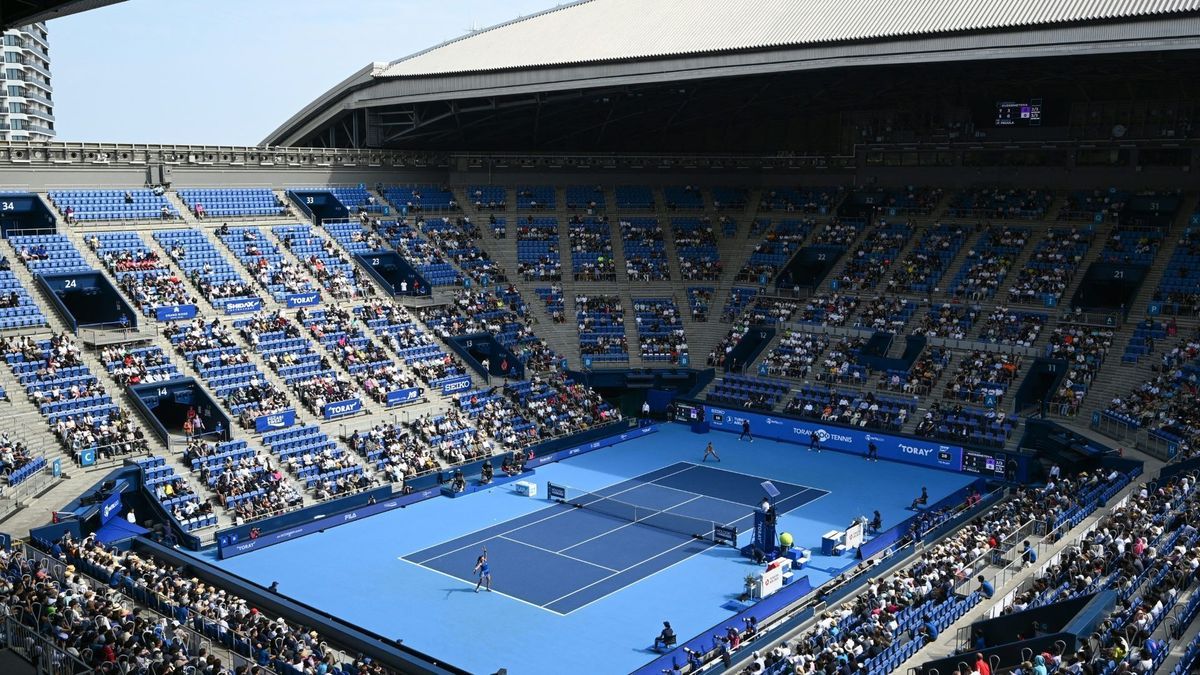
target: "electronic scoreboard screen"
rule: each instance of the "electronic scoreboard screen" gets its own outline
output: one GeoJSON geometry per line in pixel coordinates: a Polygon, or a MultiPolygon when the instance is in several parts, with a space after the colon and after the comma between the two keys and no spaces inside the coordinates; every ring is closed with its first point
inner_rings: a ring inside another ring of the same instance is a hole
{"type": "Polygon", "coordinates": [[[971,450],[965,450],[963,457],[963,470],[967,472],[984,475],[1005,476],[1005,455],[997,455],[971,450]]]}
{"type": "Polygon", "coordinates": [[[686,423],[692,423],[704,421],[704,410],[701,405],[675,402],[674,415],[676,421],[686,423]]]}
{"type": "Polygon", "coordinates": [[[999,127],[1014,126],[1040,126],[1042,118],[1042,99],[1031,99],[1026,102],[1008,101],[998,102],[996,106],[995,125],[999,127]]]}

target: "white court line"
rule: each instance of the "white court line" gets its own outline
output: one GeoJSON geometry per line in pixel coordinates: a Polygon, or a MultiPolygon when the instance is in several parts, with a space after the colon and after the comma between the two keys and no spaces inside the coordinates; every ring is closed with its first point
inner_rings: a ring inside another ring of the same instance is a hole
{"type": "MultiPolygon", "coordinates": [[[[608,580],[617,575],[688,545],[696,543],[696,540],[689,540],[636,563],[614,574],[579,588],[572,592],[548,602],[547,605],[551,605],[561,600],[608,580]]],[[[711,548],[713,544],[705,542],[706,546],[702,551],[698,551],[668,566],[646,575],[632,582],[603,595],[571,611],[573,612],[594,603],[612,594],[626,589],[636,584],[697,555],[711,548]]]]}
{"type": "Polygon", "coordinates": [[[612,573],[616,573],[620,571],[603,565],[564,554],[560,552],[531,544],[501,535],[497,537],[494,537],[532,548],[558,556],[582,563],[605,570],[612,573]]]}
{"type": "MultiPolygon", "coordinates": [[[[474,547],[487,539],[506,535],[545,521],[575,512],[576,509],[567,509],[505,531],[498,532],[494,534],[474,540],[470,543],[432,557],[421,560],[418,564],[423,564],[468,548],[474,547]]],[[[434,549],[454,541],[478,535],[489,528],[481,528],[471,533],[445,540],[438,544],[426,547],[417,553],[434,549]]],[[[610,497],[624,493],[651,483],[638,483],[638,484],[610,495],[600,495],[610,497]]],[[[658,478],[665,478],[689,470],[692,465],[684,464],[688,467],[658,478]]],[[[513,520],[539,512],[536,510],[509,520],[513,520]]],[[[540,509],[553,508],[553,504],[540,509]]]]}
{"type": "MultiPolygon", "coordinates": [[[[460,583],[465,584],[468,588],[473,585],[466,580],[428,566],[408,560],[401,556],[397,559],[403,562],[417,566],[424,570],[439,574],[460,583]]],[[[562,613],[512,595],[493,590],[491,592],[541,610],[560,616],[566,616],[566,614],[562,613]]],[[[485,593],[489,591],[480,591],[485,593]]]]}
{"type": "MultiPolygon", "coordinates": [[[[589,538],[571,545],[561,550],[564,551],[574,548],[583,544],[607,535],[633,525],[642,523],[644,521],[630,521],[630,522],[598,535],[589,538]]],[[[701,498],[701,495],[695,495],[693,498],[679,504],[678,506],[694,501],[701,498]]],[[[645,525],[648,527],[654,527],[651,525],[645,525]]],[[[619,570],[622,572],[626,570],[619,570]]],[[[681,515],[680,513],[675,515],[681,515]]],[[[615,572],[618,570],[612,570],[615,572]]],[[[586,508],[586,506],[582,508],[586,508]]],[[[616,516],[609,516],[612,517],[616,516]]]]}

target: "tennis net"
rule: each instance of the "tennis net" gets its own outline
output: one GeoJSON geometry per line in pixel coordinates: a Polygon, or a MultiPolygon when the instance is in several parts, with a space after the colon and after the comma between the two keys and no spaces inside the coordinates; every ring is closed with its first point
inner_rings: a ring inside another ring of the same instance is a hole
{"type": "MultiPolygon", "coordinates": [[[[547,483],[547,498],[563,504],[592,511],[625,521],[709,541],[723,542],[728,538],[723,536],[731,529],[709,520],[671,513],[661,510],[629,503],[595,493],[579,490],[558,484],[547,483]]],[[[736,528],[732,535],[736,538],[736,528]]]]}

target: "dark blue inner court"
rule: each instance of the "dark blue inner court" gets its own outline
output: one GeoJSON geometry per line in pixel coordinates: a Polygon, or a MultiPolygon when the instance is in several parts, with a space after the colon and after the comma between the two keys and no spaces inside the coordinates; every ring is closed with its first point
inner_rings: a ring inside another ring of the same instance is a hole
{"type": "MultiPolygon", "coordinates": [[[[404,556],[405,560],[472,584],[477,580],[472,573],[477,556],[486,547],[493,572],[493,590],[560,614],[569,613],[710,548],[714,543],[675,531],[687,519],[735,527],[741,532],[752,527],[754,510],[764,495],[761,477],[721,469],[714,466],[680,462],[591,492],[643,510],[663,512],[635,522],[625,517],[555,502],[540,510],[404,556]]],[[[775,507],[784,514],[829,494],[824,490],[775,481],[780,492],[775,507]]]]}

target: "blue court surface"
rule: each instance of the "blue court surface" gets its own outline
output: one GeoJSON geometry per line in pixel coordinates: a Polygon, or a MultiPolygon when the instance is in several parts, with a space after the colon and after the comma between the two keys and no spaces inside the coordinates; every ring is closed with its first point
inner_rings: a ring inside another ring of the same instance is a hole
{"type": "Polygon", "coordinates": [[[473,672],[551,673],[586,657],[589,672],[616,673],[632,671],[656,657],[648,647],[666,619],[684,640],[733,615],[724,606],[742,591],[744,577],[758,568],[728,545],[716,545],[659,527],[654,518],[691,517],[739,527],[739,545],[749,543],[753,509],[763,497],[759,482],[770,479],[780,490],[778,530],[791,533],[798,545],[816,549],[809,565],[800,572],[816,587],[856,563],[850,556],[829,557],[819,554],[820,535],[879,508],[886,528],[912,515],[906,508],[924,485],[934,500],[972,482],[969,476],[827,452],[766,440],[739,442],[734,435],[715,432],[700,437],[681,425],[666,425],[657,433],[537,469],[538,498],[519,497],[509,484],[457,499],[437,498],[215,564],[265,586],[278,580],[281,593],[473,672]],[[590,507],[575,508],[545,499],[547,481],[595,493],[654,512],[666,512],[638,524],[590,507]],[[473,565],[483,546],[487,546],[495,591],[474,593],[473,565]],[[703,447],[710,439],[723,461],[700,464],[703,447]]]}
{"type": "MultiPolygon", "coordinates": [[[[407,560],[471,583],[478,580],[470,575],[477,556],[484,548],[495,558],[520,567],[525,573],[495,580],[492,589],[561,614],[569,613],[708,549],[711,545],[686,533],[701,531],[703,523],[715,523],[744,531],[753,526],[754,504],[762,499],[761,478],[693,464],[679,463],[594,492],[599,496],[644,509],[648,515],[627,521],[620,506],[607,512],[558,504],[406,556],[407,560]]],[[[780,491],[776,506],[782,514],[829,494],[823,490],[778,482],[774,483],[780,491]]]]}

